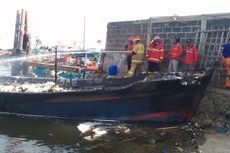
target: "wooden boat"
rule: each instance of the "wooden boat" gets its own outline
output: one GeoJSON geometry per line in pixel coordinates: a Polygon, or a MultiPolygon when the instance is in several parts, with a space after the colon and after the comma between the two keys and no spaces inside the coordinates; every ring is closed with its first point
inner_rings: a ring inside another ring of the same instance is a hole
{"type": "MultiPolygon", "coordinates": [[[[130,78],[114,78],[92,79],[79,79],[70,81],[65,79],[58,80],[59,87],[70,89],[70,91],[58,92],[40,92],[36,93],[32,92],[0,92],[0,110],[1,114],[8,114],[32,116],[69,119],[86,120],[121,121],[131,122],[142,121],[158,122],[162,123],[166,122],[181,122],[189,120],[196,111],[212,76],[213,70],[212,68],[207,68],[205,69],[191,72],[175,73],[161,73],[154,75],[148,75],[130,78]]],[[[8,82],[10,81],[22,84],[26,82],[40,83],[50,81],[46,79],[30,78],[4,77],[0,77],[0,82],[8,82]]]]}
{"type": "Polygon", "coordinates": [[[11,55],[11,52],[8,50],[0,50],[0,57],[7,57],[11,55]]]}
{"type": "MultiPolygon", "coordinates": [[[[86,72],[99,72],[104,68],[100,67],[103,65],[104,56],[104,53],[96,51],[97,50],[73,50],[65,51],[60,50],[56,53],[60,55],[59,56],[56,60],[57,64],[57,69],[61,75],[57,75],[60,77],[65,78],[85,78],[86,72]]],[[[55,58],[47,58],[40,61],[30,61],[25,62],[25,65],[32,66],[33,68],[33,72],[38,76],[47,76],[47,77],[52,73],[49,71],[55,70],[55,58]]],[[[48,57],[54,55],[53,53],[45,53],[47,54],[42,54],[42,56],[46,56],[48,57]]]]}

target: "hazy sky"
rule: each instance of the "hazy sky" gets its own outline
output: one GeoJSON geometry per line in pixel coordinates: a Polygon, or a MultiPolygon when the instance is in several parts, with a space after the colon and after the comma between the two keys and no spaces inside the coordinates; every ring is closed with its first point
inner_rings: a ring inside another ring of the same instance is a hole
{"type": "Polygon", "coordinates": [[[107,22],[118,21],[145,19],[147,19],[152,16],[156,17],[161,16],[171,16],[174,14],[181,16],[214,13],[226,13],[230,12],[230,0],[190,0],[192,1],[184,0],[140,0],[142,1],[134,0],[68,0],[8,0],[0,2],[0,48],[12,48],[14,35],[15,26],[16,12],[18,10],[24,9],[28,11],[29,21],[29,30],[32,36],[32,40],[35,36],[39,36],[43,43],[52,45],[60,41],[69,44],[76,41],[79,46],[83,40],[84,15],[86,19],[86,48],[94,47],[96,44],[96,40],[102,40],[103,45],[105,43],[107,26],[107,22]]]}

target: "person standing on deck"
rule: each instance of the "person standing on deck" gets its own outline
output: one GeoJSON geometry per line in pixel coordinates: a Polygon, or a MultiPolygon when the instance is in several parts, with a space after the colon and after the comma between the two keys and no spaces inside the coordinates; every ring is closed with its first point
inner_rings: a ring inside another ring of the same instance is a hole
{"type": "Polygon", "coordinates": [[[221,54],[220,54],[222,58],[222,59],[224,62],[226,68],[227,74],[226,83],[225,81],[225,86],[228,88],[230,88],[230,37],[225,45],[224,43],[221,47],[221,54]]]}
{"type": "Polygon", "coordinates": [[[148,62],[148,73],[158,73],[160,70],[160,63],[162,62],[164,55],[164,48],[162,42],[161,44],[161,40],[159,36],[155,36],[149,45],[147,49],[146,56],[146,58],[148,62]]]}
{"type": "Polygon", "coordinates": [[[176,37],[173,44],[171,46],[169,50],[168,56],[169,60],[168,72],[178,72],[179,61],[181,60],[180,58],[182,54],[182,46],[180,42],[180,38],[178,37],[176,37]]]}
{"type": "Polygon", "coordinates": [[[190,38],[185,41],[187,41],[186,48],[185,63],[185,70],[193,70],[196,63],[197,63],[198,59],[198,53],[196,45],[191,43],[191,39],[190,38]]]}
{"type": "Polygon", "coordinates": [[[146,74],[146,72],[144,66],[144,61],[145,57],[144,46],[140,41],[140,36],[139,38],[138,36],[133,39],[135,44],[132,52],[132,59],[131,68],[127,75],[124,77],[127,78],[133,77],[134,73],[135,74],[137,67],[141,66],[140,67],[141,71],[142,74],[146,74]]]}
{"type": "Polygon", "coordinates": [[[132,57],[132,53],[134,46],[134,40],[133,42],[134,37],[132,36],[131,35],[128,39],[129,41],[130,42],[126,45],[125,50],[128,51],[127,60],[127,67],[129,71],[131,68],[132,57]]]}

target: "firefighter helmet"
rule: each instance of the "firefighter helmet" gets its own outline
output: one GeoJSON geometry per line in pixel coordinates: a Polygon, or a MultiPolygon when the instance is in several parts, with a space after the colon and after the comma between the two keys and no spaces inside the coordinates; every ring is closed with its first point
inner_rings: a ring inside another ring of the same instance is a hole
{"type": "Polygon", "coordinates": [[[132,39],[135,41],[140,41],[142,39],[138,36],[136,36],[132,39]]]}
{"type": "Polygon", "coordinates": [[[127,39],[131,41],[135,38],[132,36],[131,36],[127,39]]]}
{"type": "Polygon", "coordinates": [[[153,40],[156,41],[160,41],[161,39],[158,35],[154,37],[153,40]]]}

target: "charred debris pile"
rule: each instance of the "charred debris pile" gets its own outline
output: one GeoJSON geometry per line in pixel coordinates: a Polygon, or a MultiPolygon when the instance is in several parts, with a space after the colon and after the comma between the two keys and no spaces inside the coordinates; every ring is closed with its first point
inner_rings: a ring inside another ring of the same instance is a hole
{"type": "Polygon", "coordinates": [[[196,123],[205,128],[218,128],[223,127],[229,129],[230,129],[230,103],[229,98],[230,100],[230,94],[226,94],[214,91],[207,91],[204,98],[203,99],[196,114],[192,119],[192,123],[196,123]]]}
{"type": "Polygon", "coordinates": [[[110,78],[110,77],[87,79],[76,79],[72,80],[66,79],[59,79],[56,86],[54,82],[54,79],[50,78],[38,78],[16,77],[0,77],[0,82],[1,89],[0,87],[0,92],[13,92],[26,93],[24,92],[31,93],[58,92],[82,91],[99,90],[117,90],[127,88],[133,85],[137,85],[144,82],[155,81],[164,81],[177,80],[183,85],[190,85],[199,83],[199,78],[205,75],[205,71],[197,71],[195,72],[172,73],[159,73],[159,74],[143,76],[126,79],[122,77],[118,78],[110,78]]]}

